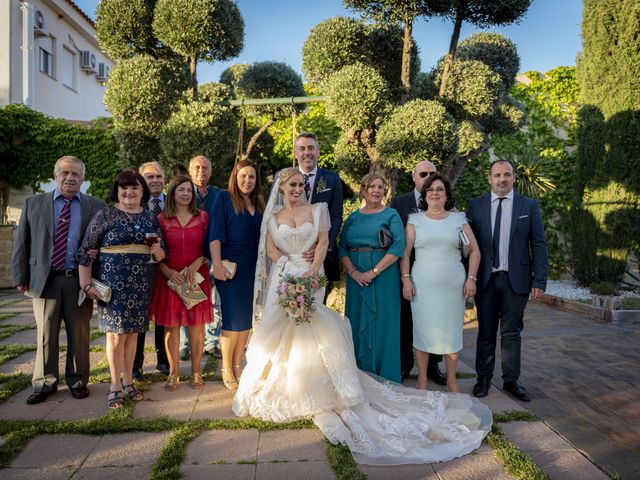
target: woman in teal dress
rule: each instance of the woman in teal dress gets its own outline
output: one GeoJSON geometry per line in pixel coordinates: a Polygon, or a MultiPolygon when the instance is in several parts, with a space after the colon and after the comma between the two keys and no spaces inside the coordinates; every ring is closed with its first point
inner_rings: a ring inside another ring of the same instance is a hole
{"type": "Polygon", "coordinates": [[[445,177],[436,174],[427,178],[421,191],[421,203],[423,211],[409,216],[406,228],[406,244],[403,258],[400,264],[404,298],[411,301],[413,324],[413,344],[418,370],[417,389],[427,389],[427,367],[429,353],[444,354],[447,371],[447,387],[450,392],[457,392],[456,372],[457,354],[463,347],[463,325],[465,300],[474,296],[476,290],[475,281],[480,259],[480,254],[475,238],[464,213],[451,211],[454,205],[449,181],[445,177]],[[469,240],[469,273],[465,274],[465,269],[461,262],[460,230],[465,232],[469,240]],[[409,274],[409,256],[415,247],[415,262],[409,274]]]}
{"type": "Polygon", "coordinates": [[[397,261],[404,252],[404,233],[401,219],[395,209],[385,207],[383,201],[388,187],[384,177],[376,173],[369,173],[361,180],[360,193],[365,202],[364,206],[350,215],[344,223],[338,246],[339,255],[347,273],[346,299],[345,314],[351,322],[356,361],[359,368],[398,383],[401,383],[400,349],[400,292],[398,286],[399,271],[397,261]],[[386,245],[380,245],[380,232],[384,227],[391,235],[386,245]]]}

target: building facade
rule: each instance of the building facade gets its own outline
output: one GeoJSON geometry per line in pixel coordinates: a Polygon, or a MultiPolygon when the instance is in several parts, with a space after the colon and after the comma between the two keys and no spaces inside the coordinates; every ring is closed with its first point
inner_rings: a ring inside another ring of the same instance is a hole
{"type": "Polygon", "coordinates": [[[72,0],[0,0],[0,106],[13,103],[22,103],[44,114],[73,121],[85,121],[109,115],[103,103],[106,79],[113,63],[99,48],[94,23],[72,0]]]}

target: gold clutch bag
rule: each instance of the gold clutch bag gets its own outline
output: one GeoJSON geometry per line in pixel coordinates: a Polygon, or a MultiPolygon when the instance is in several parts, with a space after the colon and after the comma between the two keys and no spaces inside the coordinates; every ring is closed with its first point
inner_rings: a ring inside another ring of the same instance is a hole
{"type": "Polygon", "coordinates": [[[227,278],[232,279],[233,279],[236,273],[237,267],[237,263],[227,260],[222,260],[223,265],[227,271],[227,278]]]}
{"type": "MultiPolygon", "coordinates": [[[[197,271],[195,277],[196,283],[190,284],[186,281],[180,284],[177,284],[170,280],[167,281],[168,286],[180,297],[188,310],[189,310],[200,303],[207,300],[208,297],[199,285],[205,280],[197,271]]],[[[179,273],[184,274],[186,267],[179,273]]]]}

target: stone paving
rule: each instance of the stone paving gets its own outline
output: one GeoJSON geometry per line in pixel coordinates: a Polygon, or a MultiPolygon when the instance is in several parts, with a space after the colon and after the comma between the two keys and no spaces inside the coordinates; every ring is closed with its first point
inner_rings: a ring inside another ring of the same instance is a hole
{"type": "MultiPolygon", "coordinates": [[[[601,467],[625,479],[638,478],[638,416],[639,373],[630,367],[638,357],[637,349],[626,349],[640,340],[636,326],[616,327],[596,323],[540,305],[533,304],[527,309],[523,373],[523,381],[534,397],[531,403],[522,405],[493,387],[484,401],[494,413],[527,409],[542,421],[499,423],[509,441],[530,457],[542,470],[554,479],[607,479],[601,467]],[[626,428],[617,429],[626,420],[626,428]],[[589,359],[599,359],[590,366],[589,359]]],[[[294,430],[204,430],[189,444],[180,469],[183,479],[323,479],[336,478],[328,460],[326,443],[317,428],[294,430]]],[[[171,432],[133,432],[102,435],[65,434],[36,436],[0,474],[3,479],[148,478],[171,432]]],[[[202,391],[192,390],[186,382],[175,392],[166,392],[160,383],[152,383],[145,393],[145,399],[135,406],[134,418],[147,419],[163,416],[178,420],[232,419],[231,402],[234,394],[217,381],[207,381],[202,391]]],[[[465,457],[437,464],[378,467],[359,465],[359,469],[371,479],[513,479],[490,447],[484,442],[480,449],[465,457]]],[[[74,400],[64,385],[43,404],[29,406],[24,403],[31,390],[27,388],[0,404],[0,420],[76,420],[98,418],[107,413],[106,399],[108,384],[90,384],[91,396],[83,400],[74,400]]],[[[0,314],[17,314],[0,321],[0,325],[27,324],[30,317],[30,302],[20,295],[5,291],[0,293],[0,314]]],[[[465,349],[460,356],[459,372],[472,374],[475,328],[470,323],[465,330],[465,349]]],[[[0,366],[0,373],[32,372],[35,352],[28,352],[0,366]]],[[[35,330],[26,330],[9,337],[3,344],[35,341],[35,330]]],[[[475,378],[459,379],[460,390],[470,394],[475,378]]],[[[156,355],[147,353],[144,372],[152,373],[156,355]]],[[[92,352],[92,366],[104,361],[104,352],[92,352]]],[[[182,362],[182,374],[188,374],[189,362],[182,362]]],[[[501,387],[498,371],[494,379],[494,387],[501,387]]],[[[64,371],[64,352],[60,358],[60,372],[64,371]]],[[[105,345],[101,336],[92,344],[105,345]]],[[[152,335],[147,335],[147,344],[152,345],[152,335]]],[[[60,337],[61,345],[65,343],[63,330],[60,337]]]]}

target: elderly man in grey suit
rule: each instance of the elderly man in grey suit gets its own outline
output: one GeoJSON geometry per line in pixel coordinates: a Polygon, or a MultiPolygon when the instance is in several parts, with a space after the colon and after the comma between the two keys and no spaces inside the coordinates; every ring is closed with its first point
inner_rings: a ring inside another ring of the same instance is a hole
{"type": "Polygon", "coordinates": [[[53,192],[38,194],[26,199],[22,212],[13,249],[12,266],[13,282],[17,289],[32,298],[37,330],[37,351],[32,383],[34,391],[27,399],[27,404],[37,404],[47,399],[49,395],[57,391],[59,350],[58,339],[62,320],[64,320],[67,337],[67,348],[65,378],[74,399],[86,398],[90,394],[87,386],[89,374],[89,323],[94,303],[89,299],[78,305],[79,284],[78,269],[75,257],[88,223],[95,213],[104,207],[104,202],[79,192],[85,173],[85,167],[82,161],[75,157],[65,156],[57,160],[54,169],[54,175],[57,187],[53,192]]]}
{"type": "Polygon", "coordinates": [[[523,317],[529,294],[533,300],[541,297],[546,287],[548,268],[548,254],[540,208],[536,200],[514,193],[515,171],[514,166],[509,160],[497,160],[490,166],[489,179],[491,192],[470,202],[467,215],[471,227],[477,240],[482,256],[477,276],[477,292],[475,298],[477,307],[478,331],[476,350],[476,370],[479,378],[473,389],[473,395],[480,398],[488,395],[494,368],[498,327],[500,329],[501,359],[503,389],[521,401],[530,401],[529,394],[520,381],[521,351],[521,333],[524,327],[523,317]]]}

